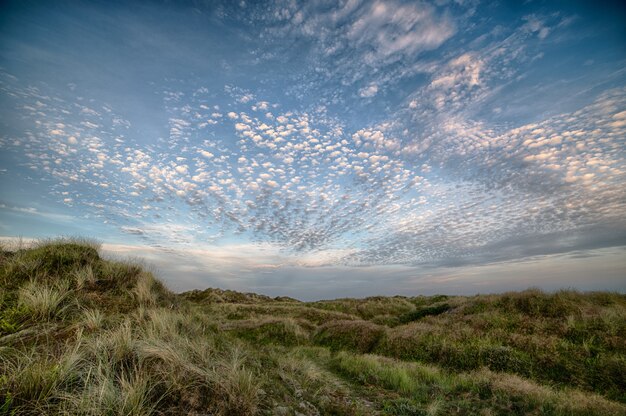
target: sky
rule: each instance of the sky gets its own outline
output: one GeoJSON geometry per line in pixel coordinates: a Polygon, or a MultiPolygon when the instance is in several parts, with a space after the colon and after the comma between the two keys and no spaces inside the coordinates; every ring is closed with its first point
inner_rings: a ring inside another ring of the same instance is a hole
{"type": "Polygon", "coordinates": [[[143,261],[175,291],[219,287],[309,300],[350,296],[489,293],[532,288],[626,291],[626,7],[616,1],[363,1],[41,1],[4,1],[0,6],[0,234],[2,241],[79,235],[99,240],[106,255],[143,261]]]}

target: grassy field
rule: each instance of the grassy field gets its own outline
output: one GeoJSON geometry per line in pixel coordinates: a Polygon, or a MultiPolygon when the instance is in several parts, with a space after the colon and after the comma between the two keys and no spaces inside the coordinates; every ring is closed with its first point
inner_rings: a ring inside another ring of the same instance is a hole
{"type": "Polygon", "coordinates": [[[468,297],[378,297],[309,302],[213,289],[174,294],[138,265],[101,259],[96,244],[75,239],[44,242],[27,249],[0,252],[0,415],[62,414],[73,415],[509,415],[626,415],[626,295],[611,293],[580,293],[569,290],[547,295],[539,290],[468,297]]]}

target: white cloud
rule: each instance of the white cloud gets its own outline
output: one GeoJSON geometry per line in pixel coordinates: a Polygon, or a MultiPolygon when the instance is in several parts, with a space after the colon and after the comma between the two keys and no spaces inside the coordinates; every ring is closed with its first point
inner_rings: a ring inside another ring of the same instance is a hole
{"type": "Polygon", "coordinates": [[[427,50],[435,49],[452,36],[456,30],[451,20],[447,17],[438,15],[433,7],[426,4],[401,4],[394,1],[375,1],[352,23],[346,35],[350,42],[357,46],[369,46],[374,48],[375,54],[372,59],[379,60],[394,54],[414,54],[427,50]]]}
{"type": "Polygon", "coordinates": [[[362,97],[372,97],[376,95],[378,91],[378,86],[375,84],[370,84],[370,85],[364,88],[359,91],[359,95],[362,97]]]}

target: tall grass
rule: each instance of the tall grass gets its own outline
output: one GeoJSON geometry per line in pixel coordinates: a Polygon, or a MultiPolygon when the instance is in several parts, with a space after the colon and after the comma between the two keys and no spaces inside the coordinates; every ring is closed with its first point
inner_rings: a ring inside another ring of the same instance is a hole
{"type": "Polygon", "coordinates": [[[83,357],[80,351],[81,337],[79,336],[72,345],[66,345],[67,350],[59,356],[53,356],[42,354],[33,347],[23,352],[15,351],[11,354],[3,356],[0,362],[1,367],[5,374],[0,380],[0,406],[3,402],[6,410],[10,408],[14,410],[16,414],[42,414],[48,411],[52,403],[58,401],[64,389],[74,384],[78,377],[78,369],[83,357]]]}
{"type": "Polygon", "coordinates": [[[97,279],[95,274],[91,265],[88,265],[73,271],[72,276],[74,279],[77,290],[81,290],[86,286],[92,286],[96,283],[97,279]]]}
{"type": "Polygon", "coordinates": [[[411,400],[407,402],[400,401],[395,405],[404,403],[406,407],[414,407],[413,413],[439,413],[446,414],[453,411],[457,414],[473,414],[483,408],[494,408],[499,412],[518,414],[534,413],[560,415],[616,415],[623,414],[625,407],[597,395],[587,394],[574,390],[556,390],[513,375],[492,372],[486,369],[468,373],[454,374],[443,372],[431,366],[404,362],[374,355],[357,355],[345,352],[341,352],[331,359],[331,364],[340,371],[359,383],[369,386],[377,386],[393,391],[411,400]],[[465,401],[449,406],[444,403],[451,394],[459,394],[465,396],[465,401]],[[510,407],[510,399],[522,400],[515,409],[510,407]]]}
{"type": "Polygon", "coordinates": [[[62,281],[54,285],[47,284],[43,284],[36,280],[32,280],[21,287],[18,293],[18,305],[24,308],[26,312],[33,321],[48,321],[62,316],[67,307],[66,302],[70,294],[68,281],[62,281]]]}
{"type": "Polygon", "coordinates": [[[101,329],[104,323],[104,314],[100,310],[96,309],[85,309],[82,314],[82,322],[85,328],[91,331],[95,331],[101,329]]]}
{"type": "Polygon", "coordinates": [[[152,306],[156,305],[157,301],[156,295],[153,289],[156,281],[152,275],[144,272],[139,274],[133,292],[136,298],[140,305],[147,306],[152,306]]]}
{"type": "Polygon", "coordinates": [[[221,395],[221,399],[218,404],[219,412],[226,415],[239,416],[243,416],[256,414],[259,410],[260,398],[260,383],[254,373],[245,366],[246,358],[243,352],[238,348],[233,348],[229,359],[220,372],[226,376],[221,378],[216,386],[217,393],[221,395]]]}

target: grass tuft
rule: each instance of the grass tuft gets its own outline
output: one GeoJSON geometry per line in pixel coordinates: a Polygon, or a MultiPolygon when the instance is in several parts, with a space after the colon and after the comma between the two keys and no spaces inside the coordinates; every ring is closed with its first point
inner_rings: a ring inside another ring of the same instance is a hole
{"type": "Polygon", "coordinates": [[[62,317],[67,307],[65,304],[70,294],[68,281],[60,281],[55,285],[43,284],[31,279],[28,283],[21,287],[18,293],[18,305],[22,307],[31,320],[36,321],[48,321],[62,317]]]}

